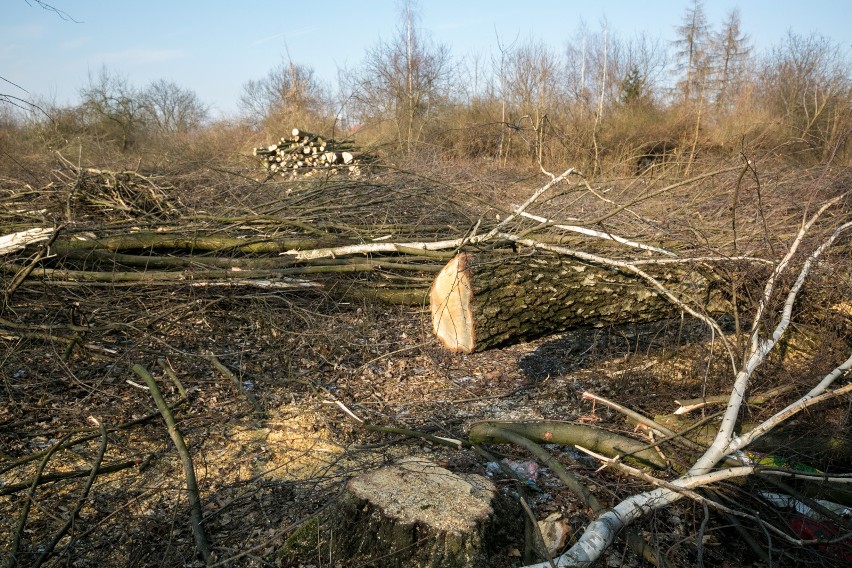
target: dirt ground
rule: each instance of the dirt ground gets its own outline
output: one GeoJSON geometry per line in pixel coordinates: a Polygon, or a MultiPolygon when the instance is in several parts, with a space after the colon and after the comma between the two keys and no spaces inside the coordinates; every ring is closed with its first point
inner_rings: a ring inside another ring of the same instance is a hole
{"type": "MultiPolygon", "coordinates": [[[[731,370],[719,343],[707,329],[686,318],[646,325],[570,331],[533,342],[467,355],[446,352],[431,333],[427,306],[394,306],[315,293],[176,285],[45,285],[24,281],[4,306],[0,361],[4,393],[0,411],[0,544],[4,557],[18,541],[18,565],[31,566],[75,510],[102,440],[95,420],[109,429],[101,470],[68,533],[59,540],[48,566],[198,566],[181,463],[148,389],[131,368],[137,363],[152,372],[170,405],[193,458],[203,504],[204,526],[220,566],[350,566],[345,558],[331,558],[327,543],[319,542],[310,557],[286,560],[275,553],[296,527],[329,504],[353,475],[404,456],[427,457],[454,471],[487,474],[488,462],[473,450],[453,450],[404,435],[364,430],[339,407],[339,402],[366,422],[464,440],[471,423],[481,420],[561,420],[599,425],[642,439],[620,414],[580,399],[587,389],[651,416],[673,412],[676,400],[728,392],[731,370]],[[74,325],[86,320],[91,329],[76,342],[49,337],[73,338],[74,325]],[[49,453],[62,440],[79,442],[49,453]],[[82,476],[61,478],[61,473],[84,471],[82,476]],[[32,488],[32,480],[58,478],[32,488]]],[[[707,524],[701,504],[685,501],[649,516],[637,528],[673,566],[695,565],[699,548],[706,566],[759,565],[726,520],[714,516],[707,524]]],[[[648,486],[611,470],[569,448],[553,446],[549,449],[609,505],[648,486]]],[[[579,501],[546,468],[527,495],[539,519],[558,512],[578,535],[591,517],[579,501]]],[[[831,368],[833,346],[771,361],[757,382],[762,391],[807,369],[831,368]]],[[[607,566],[639,566],[643,563],[620,542],[605,559],[607,566]]],[[[517,566],[522,534],[494,552],[504,566],[517,566]]],[[[531,457],[510,445],[490,447],[495,456],[523,462],[531,457]]],[[[825,416],[839,428],[849,428],[849,410],[839,406],[825,416]]],[[[493,478],[508,496],[517,490],[520,482],[498,474],[493,478]]],[[[732,499],[747,499],[745,487],[734,483],[723,489],[732,499]]],[[[518,196],[533,183],[515,179],[518,196]]],[[[481,199],[488,200],[494,187],[484,184],[481,199]]],[[[212,189],[194,194],[199,203],[213,193],[212,189]]],[[[770,411],[753,408],[755,420],[770,411]]],[[[690,230],[682,225],[673,237],[690,230]]]]}

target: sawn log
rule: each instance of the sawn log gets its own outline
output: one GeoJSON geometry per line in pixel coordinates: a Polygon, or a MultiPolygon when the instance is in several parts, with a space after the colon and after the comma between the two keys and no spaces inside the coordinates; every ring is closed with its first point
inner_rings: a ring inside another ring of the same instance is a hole
{"type": "MultiPolygon", "coordinates": [[[[644,279],[635,274],[550,254],[512,255],[459,253],[439,273],[429,290],[433,330],[447,349],[467,353],[527,341],[571,329],[656,321],[676,316],[680,309],[666,299],[644,279]]],[[[691,306],[711,312],[719,311],[724,304],[715,289],[716,278],[710,271],[680,264],[667,264],[642,268],[691,306]]]]}

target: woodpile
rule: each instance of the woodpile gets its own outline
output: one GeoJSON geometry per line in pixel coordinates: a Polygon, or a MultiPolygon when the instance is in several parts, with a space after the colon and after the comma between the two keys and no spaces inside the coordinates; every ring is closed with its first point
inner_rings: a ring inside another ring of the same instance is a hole
{"type": "Polygon", "coordinates": [[[354,144],[350,141],[337,141],[294,128],[290,138],[281,138],[279,143],[266,147],[254,149],[254,155],[261,157],[261,165],[270,172],[292,177],[311,176],[321,172],[332,173],[345,173],[351,176],[361,176],[363,164],[373,160],[370,155],[356,152],[354,144]]]}

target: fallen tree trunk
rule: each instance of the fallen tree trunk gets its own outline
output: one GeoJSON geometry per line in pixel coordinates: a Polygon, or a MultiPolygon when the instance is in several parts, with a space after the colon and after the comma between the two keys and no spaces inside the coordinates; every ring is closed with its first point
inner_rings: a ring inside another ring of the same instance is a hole
{"type": "MultiPolygon", "coordinates": [[[[638,275],[561,256],[545,254],[500,256],[493,254],[461,253],[452,259],[437,276],[429,293],[433,329],[447,349],[468,353],[534,339],[570,329],[656,321],[676,316],[680,310],[638,275]]],[[[701,310],[719,311],[724,304],[714,292],[717,277],[683,264],[667,264],[642,268],[676,294],[701,310]]]]}
{"type": "Polygon", "coordinates": [[[57,240],[52,248],[56,254],[63,254],[74,251],[86,251],[103,250],[116,251],[139,250],[161,250],[184,251],[192,253],[211,252],[229,252],[249,254],[280,254],[292,249],[311,248],[340,245],[346,242],[342,239],[330,236],[322,238],[310,237],[270,238],[263,237],[255,238],[244,238],[218,234],[192,234],[140,232],[99,238],[72,238],[57,240]]]}

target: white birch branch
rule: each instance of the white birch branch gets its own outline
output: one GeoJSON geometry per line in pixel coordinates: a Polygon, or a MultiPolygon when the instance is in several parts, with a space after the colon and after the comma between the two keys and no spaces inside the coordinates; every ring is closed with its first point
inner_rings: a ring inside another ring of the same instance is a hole
{"type": "Polygon", "coordinates": [[[806,223],[802,225],[788,251],[774,269],[765,286],[764,293],[758,305],[750,332],[752,348],[753,352],[757,350],[758,336],[759,327],[765,311],[771,299],[775,284],[790,262],[808,231],[825,210],[840,200],[844,195],[833,198],[827,202],[817,210],[806,223]]]}
{"type": "MultiPolygon", "coordinates": [[[[762,423],[745,434],[735,437],[730,444],[731,451],[735,451],[745,447],[761,436],[765,434],[794,415],[809,407],[829,399],[837,397],[852,391],[852,383],[825,393],[823,389],[814,389],[809,393],[783,409],[762,423]]],[[[852,368],[852,355],[825,378],[835,375],[832,380],[852,368]]]]}
{"type": "MultiPolygon", "coordinates": [[[[727,409],[714,442],[686,474],[670,482],[679,489],[660,488],[629,497],[591,522],[578,540],[569,550],[552,562],[558,567],[592,566],[614,541],[618,533],[627,525],[649,512],[666,506],[682,498],[681,489],[689,489],[732,477],[750,475],[755,471],[755,466],[744,466],[715,471],[711,471],[734,446],[733,429],[752,374],[780,339],[789,325],[793,305],[814,263],[827,248],[832,245],[839,235],[852,226],[852,222],[841,225],[831,236],[810,255],[803,265],[797,279],[788,292],[780,320],[770,337],[762,341],[755,341],[748,357],[741,370],[737,373],[727,409]]],[[[786,267],[792,254],[788,253],[770,277],[765,290],[764,299],[767,306],[775,285],[786,267]]],[[[825,388],[845,371],[847,364],[852,365],[852,356],[823,379],[809,394],[825,388]]],[[[791,249],[797,248],[813,223],[809,221],[798,235],[791,249]]],[[[814,221],[828,207],[822,207],[810,221],[814,221]]],[[[548,564],[537,564],[527,568],[547,568],[548,564]]],[[[749,438],[753,442],[767,429],[749,438]]],[[[837,203],[836,198],[826,205],[837,203]]],[[[767,308],[761,306],[759,314],[767,308]]]]}
{"type": "MultiPolygon", "coordinates": [[[[751,475],[755,470],[755,466],[741,466],[733,468],[728,468],[697,476],[679,478],[671,482],[678,489],[660,488],[629,497],[601,515],[589,524],[580,539],[565,553],[552,561],[557,568],[585,567],[592,566],[598,559],[603,551],[610,546],[621,529],[651,511],[671,504],[683,497],[681,490],[688,490],[733,478],[751,475]]],[[[527,566],[526,568],[550,568],[547,562],[527,566]]]]}
{"type": "Polygon", "coordinates": [[[607,232],[599,231],[579,226],[571,225],[555,224],[547,218],[516,210],[517,213],[526,218],[542,223],[547,223],[559,229],[594,237],[614,241],[627,246],[657,253],[672,257],[678,256],[674,253],[664,249],[633,241],[624,238],[607,232]]]}
{"type": "MultiPolygon", "coordinates": [[[[847,222],[836,229],[829,238],[814,251],[803,264],[798,276],[788,293],[783,308],[781,318],[770,337],[753,344],[751,352],[744,365],[736,377],[729,402],[715,439],[706,452],[691,469],[689,473],[704,473],[714,466],[725,455],[731,452],[734,428],[741,408],[750,379],[755,369],[759,366],[781,338],[790,324],[793,305],[813,265],[825,250],[846,230],[852,227],[852,222],[847,222]]],[[[769,279],[777,281],[782,272],[775,272],[769,279]]],[[[770,293],[774,284],[766,286],[770,293]]],[[[796,239],[801,240],[801,235],[796,239]]]]}

